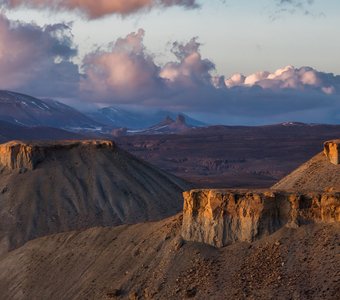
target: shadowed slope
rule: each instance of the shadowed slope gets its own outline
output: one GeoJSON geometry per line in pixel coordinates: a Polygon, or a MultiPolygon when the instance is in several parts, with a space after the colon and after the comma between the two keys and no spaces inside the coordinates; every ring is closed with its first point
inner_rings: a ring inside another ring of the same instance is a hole
{"type": "Polygon", "coordinates": [[[273,189],[303,191],[316,191],[333,190],[340,191],[340,166],[332,164],[323,153],[319,153],[310,160],[305,163],[298,168],[290,174],[281,180],[272,187],[273,189]]]}
{"type": "Polygon", "coordinates": [[[76,141],[59,144],[29,143],[12,142],[1,147],[2,164],[0,178],[0,253],[19,246],[28,240],[52,233],[96,226],[106,226],[160,219],[176,213],[182,209],[181,191],[188,187],[184,182],[141,161],[115,146],[112,142],[76,141]]]}

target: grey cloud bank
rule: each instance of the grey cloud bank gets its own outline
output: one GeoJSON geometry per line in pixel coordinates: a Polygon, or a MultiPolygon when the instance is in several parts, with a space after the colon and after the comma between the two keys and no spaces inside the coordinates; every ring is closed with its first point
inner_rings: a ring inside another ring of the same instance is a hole
{"type": "Polygon", "coordinates": [[[14,89],[19,88],[26,91],[33,91],[37,94],[42,95],[47,93],[51,96],[76,96],[79,78],[77,65],[71,62],[71,59],[77,55],[77,49],[73,44],[70,28],[64,24],[58,24],[42,27],[32,24],[25,24],[8,20],[5,16],[0,14],[0,89],[14,89]]]}

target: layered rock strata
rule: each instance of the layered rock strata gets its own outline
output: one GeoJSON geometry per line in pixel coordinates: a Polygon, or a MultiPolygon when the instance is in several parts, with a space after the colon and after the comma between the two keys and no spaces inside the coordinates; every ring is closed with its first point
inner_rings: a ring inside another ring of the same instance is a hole
{"type": "Polygon", "coordinates": [[[98,140],[86,140],[82,141],[65,141],[61,144],[44,142],[45,143],[34,143],[18,141],[12,141],[4,144],[0,144],[0,167],[6,168],[12,170],[19,169],[23,169],[32,170],[49,155],[49,153],[53,152],[59,149],[71,149],[76,147],[99,148],[110,148],[114,149],[114,144],[112,141],[98,140]]]}
{"type": "Polygon", "coordinates": [[[321,193],[313,192],[304,194],[295,192],[264,190],[194,190],[184,193],[184,202],[182,236],[186,240],[206,243],[216,247],[221,247],[239,241],[246,241],[250,242],[261,238],[274,232],[284,226],[291,226],[295,227],[304,224],[319,222],[340,222],[340,193],[321,193]]]}

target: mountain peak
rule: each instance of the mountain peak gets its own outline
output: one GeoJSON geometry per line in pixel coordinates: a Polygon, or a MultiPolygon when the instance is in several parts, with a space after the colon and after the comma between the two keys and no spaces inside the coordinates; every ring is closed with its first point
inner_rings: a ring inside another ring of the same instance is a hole
{"type": "Polygon", "coordinates": [[[179,114],[176,119],[176,123],[178,124],[182,124],[186,125],[186,119],[184,115],[180,114],[179,114]]]}

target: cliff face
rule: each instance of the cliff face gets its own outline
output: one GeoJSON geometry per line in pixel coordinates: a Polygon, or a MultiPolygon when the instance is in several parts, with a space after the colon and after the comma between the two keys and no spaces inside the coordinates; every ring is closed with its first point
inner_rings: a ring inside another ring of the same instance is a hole
{"type": "Polygon", "coordinates": [[[19,141],[13,141],[0,145],[0,167],[6,168],[11,170],[22,169],[30,170],[34,170],[36,166],[46,158],[53,152],[59,150],[65,150],[77,147],[98,148],[104,147],[114,149],[114,143],[110,141],[99,141],[85,140],[83,141],[66,141],[61,144],[51,143],[27,143],[19,141]]]}
{"type": "Polygon", "coordinates": [[[184,202],[182,236],[186,240],[206,243],[216,247],[221,247],[239,241],[254,241],[272,233],[284,226],[291,226],[295,227],[304,224],[319,222],[340,222],[340,193],[308,193],[304,194],[291,192],[267,191],[218,190],[194,190],[184,193],[184,202]]]}

